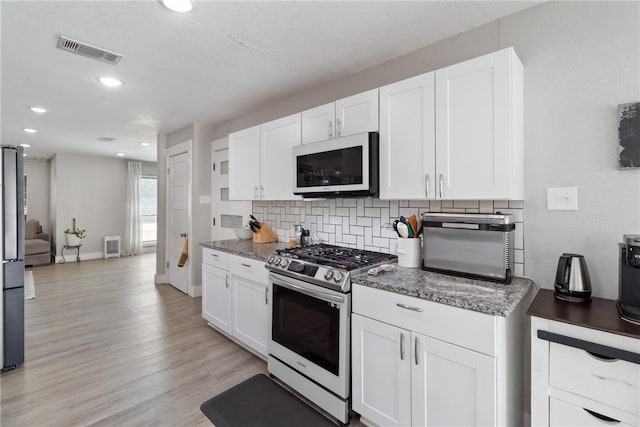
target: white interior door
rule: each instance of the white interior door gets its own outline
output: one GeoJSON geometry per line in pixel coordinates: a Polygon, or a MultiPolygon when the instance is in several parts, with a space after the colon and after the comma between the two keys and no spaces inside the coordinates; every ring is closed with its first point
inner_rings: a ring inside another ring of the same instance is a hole
{"type": "Polygon", "coordinates": [[[232,239],[236,238],[233,228],[241,228],[248,223],[248,216],[251,212],[252,208],[252,201],[231,201],[229,195],[229,161],[228,138],[223,138],[212,142],[212,180],[211,184],[212,192],[212,217],[211,224],[212,228],[211,239],[216,240],[232,239]]]}
{"type": "Polygon", "coordinates": [[[189,229],[189,196],[190,192],[189,177],[190,170],[189,163],[189,152],[182,152],[168,157],[167,208],[167,230],[168,266],[169,284],[187,294],[190,275],[191,263],[189,257],[184,267],[178,267],[178,261],[181,255],[189,229]]]}

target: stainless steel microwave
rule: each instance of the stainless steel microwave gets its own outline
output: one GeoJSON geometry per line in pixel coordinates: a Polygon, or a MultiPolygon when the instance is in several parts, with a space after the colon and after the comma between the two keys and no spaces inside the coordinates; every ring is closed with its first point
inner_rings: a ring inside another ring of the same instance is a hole
{"type": "Polygon", "coordinates": [[[309,144],[302,144],[293,148],[294,180],[294,194],[312,198],[314,197],[327,198],[332,197],[377,196],[379,189],[379,138],[377,132],[367,132],[309,144]]]}

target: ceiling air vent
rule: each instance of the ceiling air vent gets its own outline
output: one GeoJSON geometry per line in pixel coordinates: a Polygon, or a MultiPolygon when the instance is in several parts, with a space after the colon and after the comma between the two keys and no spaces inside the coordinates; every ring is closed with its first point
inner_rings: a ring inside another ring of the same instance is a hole
{"type": "Polygon", "coordinates": [[[110,142],[115,140],[115,138],[109,137],[100,137],[96,140],[103,142],[110,142]]]}
{"type": "Polygon", "coordinates": [[[61,35],[58,40],[56,47],[63,50],[83,56],[94,59],[114,65],[118,63],[122,57],[120,54],[100,48],[84,43],[77,41],[61,35]]]}

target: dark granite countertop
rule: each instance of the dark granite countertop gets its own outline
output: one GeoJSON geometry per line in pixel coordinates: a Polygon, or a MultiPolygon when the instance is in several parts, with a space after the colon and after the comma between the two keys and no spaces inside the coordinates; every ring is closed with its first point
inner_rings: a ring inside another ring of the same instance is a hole
{"type": "Polygon", "coordinates": [[[574,303],[556,299],[553,290],[543,289],[538,293],[528,311],[528,315],[566,323],[634,338],[640,340],[640,326],[623,320],[618,313],[616,302],[612,300],[594,297],[590,302],[574,303]]]}
{"type": "Polygon", "coordinates": [[[276,249],[282,249],[288,246],[284,243],[279,242],[273,243],[267,243],[261,244],[255,243],[251,240],[244,240],[232,239],[228,240],[201,242],[200,245],[207,248],[219,250],[225,252],[258,260],[265,261],[271,255],[275,254],[276,249]]]}
{"type": "Polygon", "coordinates": [[[525,297],[531,289],[536,286],[530,278],[514,277],[512,282],[508,285],[447,275],[411,268],[407,268],[396,265],[396,269],[391,272],[384,272],[375,276],[369,275],[365,272],[351,278],[354,283],[387,291],[397,293],[491,315],[507,317],[525,297]]]}

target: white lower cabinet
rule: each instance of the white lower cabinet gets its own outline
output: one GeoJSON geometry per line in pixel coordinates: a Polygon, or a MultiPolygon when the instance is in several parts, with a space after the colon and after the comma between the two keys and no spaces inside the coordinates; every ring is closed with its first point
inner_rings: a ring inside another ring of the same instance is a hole
{"type": "Polygon", "coordinates": [[[495,425],[496,367],[495,358],[372,319],[354,313],[352,322],[353,336],[353,410],[359,413],[367,423],[383,426],[475,426],[495,425]]]}
{"type": "Polygon", "coordinates": [[[268,310],[268,274],[263,262],[209,249],[204,247],[202,274],[203,278],[202,305],[202,315],[212,326],[255,353],[266,358],[267,354],[268,324],[269,315],[268,310]]]}
{"type": "Polygon", "coordinates": [[[202,315],[210,324],[227,333],[231,333],[231,295],[229,287],[229,272],[207,264],[203,264],[202,273],[202,315]]]}
{"type": "Polygon", "coordinates": [[[268,288],[266,283],[259,283],[242,277],[232,276],[232,312],[233,336],[238,340],[262,355],[267,355],[268,321],[268,288]]]}

